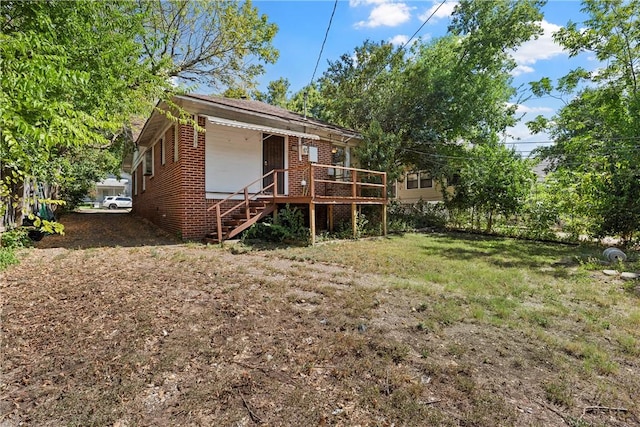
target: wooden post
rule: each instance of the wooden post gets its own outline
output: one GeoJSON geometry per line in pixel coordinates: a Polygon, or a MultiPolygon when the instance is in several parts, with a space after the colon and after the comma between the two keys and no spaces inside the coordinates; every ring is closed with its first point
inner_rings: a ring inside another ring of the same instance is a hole
{"type": "Polygon", "coordinates": [[[387,236],[387,205],[385,202],[382,206],[382,218],[383,232],[383,236],[387,236]]]}
{"type": "Polygon", "coordinates": [[[357,237],[357,215],[356,204],[352,202],[351,207],[352,227],[353,234],[353,238],[356,239],[357,237]]]}
{"type": "Polygon", "coordinates": [[[308,186],[309,184],[309,193],[313,201],[315,194],[315,190],[314,171],[314,165],[310,163],[310,168],[309,181],[308,186]]]}
{"type": "Polygon", "coordinates": [[[311,202],[310,204],[309,202],[309,213],[310,233],[311,245],[315,245],[316,232],[315,215],[315,203],[311,202]]]}
{"type": "Polygon", "coordinates": [[[278,189],[278,175],[277,170],[273,170],[273,184],[274,188],[273,189],[273,194],[275,198],[278,194],[277,195],[278,189]]]}
{"type": "Polygon", "coordinates": [[[333,204],[329,204],[328,207],[328,213],[329,219],[328,217],[329,225],[329,231],[332,232],[334,231],[334,206],[333,204]]]}
{"type": "Polygon", "coordinates": [[[388,196],[387,181],[387,175],[385,171],[382,178],[383,184],[382,192],[383,190],[383,199],[384,199],[382,215],[383,227],[383,235],[387,237],[387,200],[388,196]]]}
{"type": "Polygon", "coordinates": [[[221,245],[223,241],[222,234],[222,221],[221,219],[220,204],[216,205],[216,213],[217,225],[218,241],[221,245]]]}
{"type": "Polygon", "coordinates": [[[278,206],[279,205],[275,204],[275,207],[273,215],[273,220],[276,225],[278,222],[278,206]]]}
{"type": "Polygon", "coordinates": [[[357,171],[353,170],[352,177],[352,197],[355,198],[357,197],[357,184],[356,186],[357,178],[357,171]]]}
{"type": "Polygon", "coordinates": [[[248,192],[248,188],[246,186],[244,189],[245,207],[246,219],[249,220],[250,218],[250,205],[248,192]]]}

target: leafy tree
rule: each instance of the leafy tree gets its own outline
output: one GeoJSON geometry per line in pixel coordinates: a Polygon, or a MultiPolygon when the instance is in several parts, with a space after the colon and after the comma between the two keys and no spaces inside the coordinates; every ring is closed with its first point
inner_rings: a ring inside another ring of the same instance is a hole
{"type": "Polygon", "coordinates": [[[223,92],[223,96],[228,98],[239,99],[246,99],[250,97],[250,96],[249,92],[245,89],[237,87],[231,87],[227,89],[223,92]]]}
{"type": "Polygon", "coordinates": [[[127,2],[82,2],[49,1],[45,2],[0,2],[0,69],[0,161],[2,165],[3,200],[12,199],[12,209],[19,201],[19,182],[31,177],[42,179],[61,176],[62,172],[53,160],[66,153],[88,146],[107,148],[112,146],[132,114],[148,110],[148,99],[161,96],[170,86],[165,76],[154,75],[145,61],[141,61],[142,53],[141,46],[135,41],[143,30],[141,17],[135,10],[135,5],[127,2]]]}
{"type": "Polygon", "coordinates": [[[640,98],[638,94],[638,64],[640,60],[640,28],[637,24],[640,11],[640,1],[598,1],[588,0],[583,2],[583,12],[589,17],[582,23],[570,23],[556,34],[554,38],[574,56],[584,53],[595,55],[602,65],[595,73],[578,68],[559,80],[555,88],[548,79],[533,84],[538,96],[577,90],[577,95],[550,120],[539,118],[529,125],[534,131],[549,130],[555,141],[555,146],[539,150],[540,156],[549,159],[554,170],[566,179],[567,188],[580,190],[581,202],[576,213],[584,217],[585,231],[596,236],[620,235],[626,240],[631,239],[640,222],[640,199],[637,194],[640,175],[640,154],[637,143],[640,132],[640,98]]]}
{"type": "Polygon", "coordinates": [[[396,78],[404,65],[403,52],[394,49],[390,43],[383,42],[377,43],[367,40],[352,53],[342,55],[338,61],[330,62],[328,70],[324,73],[319,82],[319,88],[324,104],[320,119],[350,128],[361,130],[368,127],[371,121],[376,120],[382,123],[384,118],[384,113],[391,98],[392,91],[398,82],[396,78]]]}
{"type": "Polygon", "coordinates": [[[142,57],[151,64],[151,71],[155,74],[177,79],[188,84],[202,83],[212,87],[245,87],[250,88],[255,85],[255,77],[265,72],[261,63],[274,63],[278,57],[278,52],[271,43],[277,31],[277,25],[268,22],[266,14],[261,16],[250,0],[240,2],[229,0],[206,1],[202,0],[138,0],[140,9],[146,18],[144,22],[145,30],[140,36],[143,49],[142,57]]]}
{"type": "Polygon", "coordinates": [[[270,82],[267,87],[267,91],[266,95],[258,91],[253,94],[255,99],[266,103],[284,108],[287,108],[290,83],[287,78],[282,78],[270,82]]]}
{"type": "Polygon", "coordinates": [[[105,2],[52,0],[24,2],[0,2],[0,149],[3,202],[11,201],[11,209],[19,209],[20,183],[30,176],[61,185],[61,194],[77,199],[76,192],[87,186],[89,180],[113,171],[118,159],[131,147],[129,123],[133,116],[147,116],[157,99],[167,99],[179,90],[173,82],[200,83],[251,86],[256,75],[263,71],[259,62],[274,62],[278,54],[271,44],[276,28],[248,2],[143,1],[133,2],[116,0],[105,2]],[[89,162],[81,167],[78,161],[89,162]]]}
{"type": "Polygon", "coordinates": [[[540,34],[540,26],[542,1],[501,1],[489,2],[462,1],[457,7],[447,36],[428,42],[416,42],[408,54],[386,43],[366,42],[352,54],[345,54],[336,62],[332,63],[319,82],[319,88],[324,100],[322,119],[353,128],[363,133],[374,130],[366,143],[373,147],[361,150],[361,163],[376,162],[382,144],[390,144],[384,151],[384,157],[393,156],[393,161],[384,161],[388,166],[400,164],[431,171],[434,177],[443,180],[453,169],[448,159],[460,155],[462,148],[459,142],[465,140],[477,143],[497,140],[500,133],[515,122],[515,106],[507,104],[516,93],[509,73],[516,65],[509,52],[524,42],[540,34]]]}
{"type": "Polygon", "coordinates": [[[324,110],[325,100],[320,92],[318,83],[312,83],[294,94],[289,100],[287,104],[287,108],[297,113],[321,119],[325,117],[324,110]]]}
{"type": "Polygon", "coordinates": [[[466,157],[458,159],[459,165],[459,178],[452,197],[447,203],[451,206],[463,209],[472,209],[477,215],[484,214],[487,219],[487,231],[491,231],[495,214],[499,213],[505,216],[510,216],[521,212],[532,188],[535,176],[531,168],[531,162],[523,159],[513,150],[499,143],[490,143],[472,146],[468,151],[466,157]]]}

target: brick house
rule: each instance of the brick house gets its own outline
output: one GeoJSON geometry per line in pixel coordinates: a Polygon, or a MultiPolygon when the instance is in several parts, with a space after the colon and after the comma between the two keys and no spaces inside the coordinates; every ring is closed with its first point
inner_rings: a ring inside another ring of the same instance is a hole
{"type": "Polygon", "coordinates": [[[355,231],[355,218],[358,207],[364,205],[378,205],[382,207],[383,229],[386,233],[386,175],[381,172],[353,168],[352,150],[361,140],[358,134],[350,130],[324,123],[259,101],[188,94],[174,97],[172,101],[197,120],[200,131],[192,124],[181,124],[167,117],[172,107],[161,101],[145,124],[136,141],[137,148],[131,168],[133,207],[134,213],[151,221],[165,230],[187,240],[221,241],[233,237],[267,215],[276,214],[278,209],[286,204],[299,207],[305,212],[313,243],[317,229],[331,228],[341,214],[350,217],[355,231]]]}

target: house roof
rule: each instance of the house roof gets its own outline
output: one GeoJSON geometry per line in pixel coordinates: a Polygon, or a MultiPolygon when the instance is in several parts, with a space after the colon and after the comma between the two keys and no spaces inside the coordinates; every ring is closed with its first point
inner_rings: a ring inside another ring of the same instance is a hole
{"type": "MultiPolygon", "coordinates": [[[[237,99],[196,94],[175,95],[174,102],[192,113],[205,116],[216,117],[224,120],[251,124],[274,130],[280,129],[284,135],[309,134],[316,134],[328,139],[336,138],[339,142],[360,137],[355,131],[307,117],[282,108],[258,101],[246,99],[237,99]]],[[[166,124],[166,117],[156,109],[170,109],[165,103],[160,102],[146,123],[136,141],[137,145],[146,146],[153,144],[166,124]]]]}

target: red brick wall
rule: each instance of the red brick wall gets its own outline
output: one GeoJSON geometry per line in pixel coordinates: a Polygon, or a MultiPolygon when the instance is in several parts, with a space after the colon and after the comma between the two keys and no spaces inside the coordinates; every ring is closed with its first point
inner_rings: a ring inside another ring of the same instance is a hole
{"type": "MultiPolygon", "coordinates": [[[[154,151],[154,176],[143,176],[142,164],[138,166],[136,175],[138,194],[133,196],[133,212],[151,221],[163,229],[181,238],[189,240],[199,240],[216,229],[215,212],[206,210],[220,200],[206,200],[205,183],[205,134],[200,132],[195,145],[193,125],[179,125],[178,140],[179,160],[174,162],[174,125],[165,132],[165,164],[161,164],[160,140],[156,143],[154,151]],[[143,179],[146,187],[143,191],[143,179]]],[[[292,169],[309,165],[308,155],[302,155],[299,161],[298,142],[297,137],[288,137],[288,167],[292,169]]],[[[302,179],[309,183],[308,169],[295,171],[289,172],[289,196],[303,195],[302,179]]],[[[332,164],[331,141],[304,141],[303,145],[318,147],[318,164],[332,164]]],[[[350,194],[350,186],[318,183],[316,187],[316,194],[336,194],[336,188],[340,188],[340,193],[350,194]]],[[[316,221],[319,228],[324,228],[327,222],[326,207],[316,209],[317,215],[316,221]]],[[[328,179],[327,169],[316,168],[315,179],[328,179]]],[[[336,222],[343,218],[348,211],[336,207],[336,222]]],[[[206,122],[206,117],[199,117],[198,124],[204,129],[206,122]]],[[[232,206],[237,201],[229,201],[222,206],[223,211],[232,206]]]]}
{"type": "MultiPolygon", "coordinates": [[[[310,182],[309,175],[309,169],[305,169],[289,172],[289,196],[299,196],[303,194],[303,188],[300,183],[304,179],[308,187],[310,182]]],[[[301,155],[301,161],[298,151],[298,138],[289,136],[289,160],[288,164],[290,169],[302,168],[309,166],[308,155],[301,155]],[[291,147],[297,147],[294,149],[291,147]]],[[[330,165],[332,160],[331,146],[331,142],[322,140],[316,141],[311,141],[305,140],[302,145],[313,146],[318,148],[318,164],[330,165]]],[[[317,179],[328,179],[327,169],[315,169],[314,177],[317,179]]],[[[319,184],[316,188],[316,194],[325,194],[326,184],[319,184]]]]}
{"type": "MultiPolygon", "coordinates": [[[[180,199],[183,209],[184,220],[182,230],[182,237],[186,239],[202,239],[211,229],[211,224],[207,222],[207,205],[205,189],[205,135],[203,131],[197,134],[197,145],[194,139],[194,127],[182,125],[181,130],[180,140],[184,141],[180,146],[181,161],[182,166],[181,170],[182,190],[180,194],[180,199]]],[[[198,125],[204,129],[206,123],[206,117],[199,117],[198,125]]]]}
{"type": "Polygon", "coordinates": [[[151,221],[166,231],[179,237],[184,237],[183,227],[184,219],[184,211],[181,201],[183,182],[180,169],[183,159],[182,150],[184,138],[179,140],[179,157],[178,162],[174,162],[174,126],[172,126],[164,133],[165,143],[165,165],[161,163],[160,139],[154,146],[154,172],[153,176],[144,176],[142,172],[142,164],[138,166],[136,176],[138,194],[133,196],[133,212],[151,221]],[[143,191],[143,181],[145,189],[143,191]]]}

